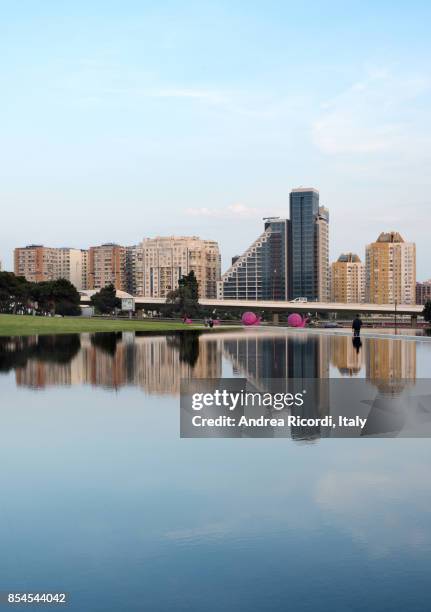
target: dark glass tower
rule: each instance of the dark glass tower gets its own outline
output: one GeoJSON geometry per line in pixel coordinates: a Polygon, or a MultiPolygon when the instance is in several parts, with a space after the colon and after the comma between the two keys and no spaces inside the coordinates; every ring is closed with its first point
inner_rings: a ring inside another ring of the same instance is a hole
{"type": "Polygon", "coordinates": [[[291,190],[290,197],[290,225],[291,229],[290,242],[290,299],[304,297],[312,301],[321,300],[325,302],[328,298],[329,265],[328,260],[328,226],[329,218],[328,211],[319,205],[319,192],[312,188],[299,188],[291,190]]]}

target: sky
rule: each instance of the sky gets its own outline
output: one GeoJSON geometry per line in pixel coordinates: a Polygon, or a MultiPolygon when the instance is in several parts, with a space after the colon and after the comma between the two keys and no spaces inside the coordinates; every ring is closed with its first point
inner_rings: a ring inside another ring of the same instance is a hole
{"type": "Polygon", "coordinates": [[[312,186],[320,190],[320,202],[330,209],[330,261],[349,250],[364,258],[365,245],[375,240],[380,232],[394,230],[417,245],[417,276],[420,281],[431,277],[429,240],[431,192],[431,40],[429,36],[430,1],[273,1],[138,1],[12,2],[0,1],[0,255],[4,269],[13,269],[12,248],[33,243],[84,248],[111,240],[127,246],[154,235],[195,235],[220,242],[224,272],[232,256],[245,250],[262,231],[264,216],[288,216],[289,191],[296,186],[312,186]]]}

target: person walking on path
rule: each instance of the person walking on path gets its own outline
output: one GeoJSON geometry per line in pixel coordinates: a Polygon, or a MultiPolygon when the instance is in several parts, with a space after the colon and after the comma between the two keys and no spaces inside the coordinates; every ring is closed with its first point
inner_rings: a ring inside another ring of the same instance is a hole
{"type": "Polygon", "coordinates": [[[359,337],[360,335],[361,328],[363,324],[359,314],[356,314],[356,316],[353,321],[352,324],[352,328],[354,337],[359,337]]]}

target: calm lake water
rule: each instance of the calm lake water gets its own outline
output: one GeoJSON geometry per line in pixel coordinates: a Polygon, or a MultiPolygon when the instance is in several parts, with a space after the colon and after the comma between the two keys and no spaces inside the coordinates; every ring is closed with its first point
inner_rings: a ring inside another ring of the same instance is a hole
{"type": "Polygon", "coordinates": [[[372,381],[431,377],[431,340],[364,337],[361,346],[353,346],[351,336],[263,330],[201,335],[141,336],[133,333],[0,338],[1,443],[0,448],[0,591],[66,591],[71,595],[68,609],[86,612],[135,611],[336,611],[383,610],[424,611],[430,609],[429,577],[431,569],[431,439],[317,439],[312,442],[283,439],[179,439],[179,386],[181,377],[245,376],[256,383],[265,378],[306,377],[362,377],[372,381]]]}

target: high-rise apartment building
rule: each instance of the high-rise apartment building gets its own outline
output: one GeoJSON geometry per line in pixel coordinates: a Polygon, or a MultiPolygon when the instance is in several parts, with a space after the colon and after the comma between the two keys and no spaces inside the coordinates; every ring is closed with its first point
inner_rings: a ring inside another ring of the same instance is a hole
{"type": "Polygon", "coordinates": [[[83,253],[82,249],[64,248],[57,249],[58,255],[58,267],[57,278],[63,278],[69,280],[78,290],[87,288],[83,284],[83,253]]]}
{"type": "Polygon", "coordinates": [[[54,280],[58,278],[58,249],[42,246],[44,245],[27,245],[29,246],[15,248],[14,253],[14,273],[18,276],[24,276],[30,282],[38,282],[54,280]]]}
{"type": "Polygon", "coordinates": [[[81,256],[82,260],[81,269],[81,288],[83,289],[87,289],[89,288],[88,265],[89,254],[88,250],[82,249],[81,250],[81,256]]]}
{"type": "Polygon", "coordinates": [[[83,284],[83,253],[80,249],[66,248],[57,248],[47,247],[40,245],[27,245],[29,246],[14,249],[14,271],[16,275],[23,276],[30,282],[52,281],[62,278],[69,280],[78,290],[85,288],[83,284]]]}
{"type": "Polygon", "coordinates": [[[416,304],[420,304],[425,305],[429,301],[431,301],[431,279],[423,282],[416,282],[416,304]]]}
{"type": "Polygon", "coordinates": [[[125,247],[113,243],[109,243],[98,246],[89,247],[88,258],[88,289],[99,289],[112,284],[117,289],[122,290],[126,290],[125,257],[125,247]]]}
{"type": "Polygon", "coordinates": [[[132,295],[138,296],[144,295],[143,286],[143,250],[140,244],[125,247],[125,273],[126,291],[132,295]]]}
{"type": "Polygon", "coordinates": [[[329,210],[323,206],[320,205],[317,220],[317,234],[316,238],[317,242],[316,247],[318,278],[318,301],[325,302],[329,301],[330,297],[330,278],[329,255],[329,210]]]}
{"type": "Polygon", "coordinates": [[[351,253],[341,254],[336,262],[333,262],[331,268],[331,301],[345,303],[360,303],[365,301],[365,267],[358,255],[351,253]]]}
{"type": "Polygon", "coordinates": [[[386,233],[381,233],[376,242],[367,245],[366,250],[366,301],[371,303],[388,304],[398,303],[403,304],[414,304],[416,300],[416,249],[414,243],[405,242],[399,233],[394,231],[386,233]]]}
{"type": "Polygon", "coordinates": [[[181,237],[171,236],[168,237],[145,238],[140,245],[141,259],[135,257],[135,282],[138,292],[142,295],[149,297],[166,297],[170,291],[175,290],[181,277],[194,270],[198,283],[200,297],[215,298],[217,294],[217,282],[220,278],[220,255],[217,241],[202,240],[198,237],[181,237]]]}
{"type": "Polygon", "coordinates": [[[291,190],[290,198],[290,298],[306,297],[309,301],[328,301],[330,292],[329,275],[329,210],[319,204],[319,192],[313,188],[301,188],[291,190]]]}
{"type": "Polygon", "coordinates": [[[264,231],[241,256],[233,258],[231,267],[224,273],[218,286],[218,297],[226,299],[239,299],[284,300],[288,299],[288,259],[289,223],[288,219],[272,218],[266,218],[264,226],[264,231]]]}

